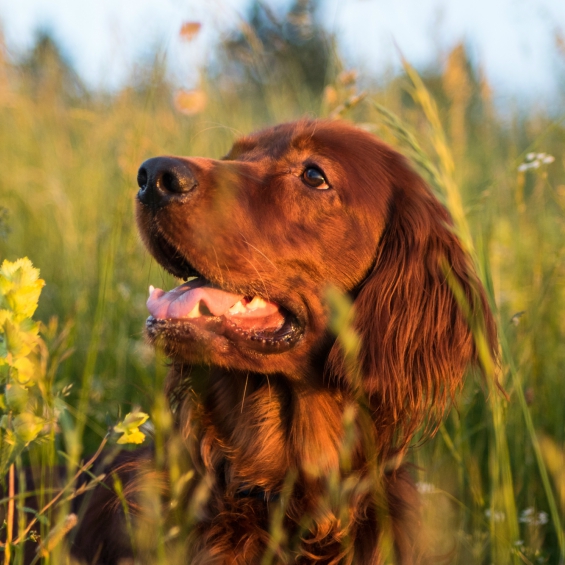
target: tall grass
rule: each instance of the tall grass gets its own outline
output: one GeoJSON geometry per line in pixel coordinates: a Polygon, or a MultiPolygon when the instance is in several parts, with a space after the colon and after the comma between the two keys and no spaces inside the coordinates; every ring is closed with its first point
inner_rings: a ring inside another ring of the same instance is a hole
{"type": "MultiPolygon", "coordinates": [[[[58,317],[58,330],[52,321],[51,348],[56,352],[63,327],[65,350],[74,349],[73,355],[62,355],[54,376],[62,386],[73,384],[67,412],[61,421],[61,438],[49,455],[39,450],[33,457],[62,461],[73,475],[83,458],[93,453],[106,435],[107,426],[137,404],[163,421],[161,386],[167,367],[145,343],[142,333],[148,284],[171,287],[174,283],[146,253],[136,233],[133,208],[137,167],[146,157],[162,154],[222,156],[238,135],[266,125],[304,115],[341,115],[375,132],[410,156],[452,213],[459,236],[474,257],[497,314],[501,345],[501,363],[495,375],[507,394],[506,398],[491,381],[483,382],[471,376],[457,404],[435,438],[411,450],[424,502],[426,534],[438,552],[448,554],[451,564],[565,563],[565,407],[565,126],[541,113],[499,117],[490,97],[488,84],[472,72],[459,46],[446,63],[421,78],[408,64],[404,75],[359,93],[353,75],[342,75],[318,98],[301,91],[297,79],[241,94],[203,78],[200,105],[195,109],[174,107],[174,90],[163,78],[158,65],[115,95],[85,94],[69,96],[46,68],[40,90],[22,68],[2,62],[0,96],[0,204],[8,213],[0,215],[0,258],[30,257],[46,282],[38,313],[43,322],[58,317]],[[528,153],[553,155],[556,160],[519,170],[528,153]]],[[[65,521],[63,510],[42,526],[44,534],[65,521]]],[[[56,549],[46,552],[45,562],[62,563],[56,549]]],[[[186,480],[189,469],[170,470],[186,480]]],[[[273,538],[273,553],[285,539],[273,538]]]]}

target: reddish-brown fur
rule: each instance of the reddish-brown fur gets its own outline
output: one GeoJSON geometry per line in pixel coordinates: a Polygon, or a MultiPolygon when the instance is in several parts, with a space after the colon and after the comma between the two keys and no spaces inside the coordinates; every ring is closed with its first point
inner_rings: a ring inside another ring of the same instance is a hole
{"type": "MultiPolygon", "coordinates": [[[[452,230],[450,216],[403,157],[375,137],[342,121],[305,120],[272,128],[239,140],[224,159],[182,158],[199,184],[192,193],[156,209],[138,202],[138,221],[142,237],[155,258],[177,275],[181,258],[223,289],[268,297],[296,313],[305,328],[301,340],[286,352],[271,354],[252,352],[223,338],[195,331],[180,337],[171,329],[150,336],[173,358],[167,386],[177,426],[200,478],[210,480],[211,494],[188,544],[187,564],[258,564],[269,543],[269,524],[288,473],[296,477],[283,522],[290,540],[306,524],[297,541],[275,557],[275,563],[331,563],[380,564],[382,533],[391,530],[399,564],[420,563],[424,552],[419,535],[418,496],[401,458],[418,429],[433,431],[463,380],[467,367],[480,366],[469,323],[447,283],[447,272],[463,290],[476,326],[483,330],[494,353],[497,334],[485,295],[471,262],[452,230]],[[333,287],[353,300],[353,325],[360,339],[356,362],[345,356],[339,339],[329,329],[327,289],[333,287]],[[327,498],[329,476],[355,477],[358,483],[340,503],[327,498]],[[303,183],[301,172],[313,162],[323,170],[332,189],[321,192],[303,183]],[[355,432],[348,461],[344,461],[344,411],[350,416],[355,432]],[[191,391],[191,373],[200,372],[198,392],[191,391]]],[[[130,552],[114,495],[108,490],[95,496],[75,542],[75,553],[89,562],[112,563],[130,552]]],[[[122,474],[135,492],[135,463],[122,474]]]]}

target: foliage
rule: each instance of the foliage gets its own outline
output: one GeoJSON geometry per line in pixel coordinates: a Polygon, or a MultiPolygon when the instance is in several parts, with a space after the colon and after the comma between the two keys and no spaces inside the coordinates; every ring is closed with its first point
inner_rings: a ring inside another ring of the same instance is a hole
{"type": "Polygon", "coordinates": [[[0,418],[0,476],[4,476],[16,457],[26,446],[41,434],[46,435],[57,420],[57,410],[42,401],[41,390],[45,374],[45,365],[41,358],[42,341],[38,334],[40,325],[32,320],[44,281],[39,278],[39,271],[33,268],[29,259],[25,258],[12,263],[5,260],[0,268],[0,383],[3,387],[3,393],[0,397],[0,410],[7,412],[0,418]]]}
{"type": "MultiPolygon", "coordinates": [[[[37,307],[41,291],[45,283],[27,257],[11,262],[5,259],[0,268],[0,384],[2,392],[0,396],[0,478],[9,475],[7,492],[6,541],[0,543],[0,548],[4,549],[4,563],[9,564],[13,548],[19,546],[20,550],[28,538],[21,533],[13,540],[15,495],[14,463],[21,469],[21,454],[33,444],[55,443],[58,423],[66,406],[63,398],[68,388],[56,392],[52,378],[55,373],[49,366],[47,345],[39,335],[41,324],[33,321],[32,317],[37,307]]],[[[116,443],[123,444],[141,444],[146,436],[138,428],[147,421],[149,415],[139,412],[126,414],[125,420],[114,426],[114,431],[122,434],[116,443]]],[[[39,546],[39,556],[48,557],[52,550],[77,523],[77,515],[69,514],[62,524],[58,524],[39,546]]],[[[32,524],[73,484],[78,477],[90,467],[92,461],[87,466],[81,467],[72,482],[49,501],[43,510],[36,512],[32,524]]],[[[31,526],[20,518],[18,530],[28,532],[31,526]]],[[[18,510],[21,516],[24,499],[20,499],[18,510]]],[[[64,354],[59,356],[58,362],[64,359],[64,354]]],[[[49,328],[45,328],[45,333],[49,335],[49,328]]]]}
{"type": "Polygon", "coordinates": [[[254,0],[248,9],[248,13],[237,28],[224,39],[220,45],[218,61],[212,68],[209,79],[222,82],[226,87],[235,88],[256,98],[268,96],[273,88],[283,89],[290,98],[295,98],[299,104],[319,98],[327,84],[335,79],[341,63],[336,55],[336,41],[334,35],[325,29],[319,16],[320,0],[295,0],[282,13],[278,13],[272,6],[261,0],[254,0]]]}

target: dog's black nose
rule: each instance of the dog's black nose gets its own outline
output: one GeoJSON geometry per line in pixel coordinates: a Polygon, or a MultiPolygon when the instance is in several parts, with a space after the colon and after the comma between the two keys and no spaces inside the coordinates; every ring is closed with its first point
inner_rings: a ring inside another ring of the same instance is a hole
{"type": "Polygon", "coordinates": [[[198,184],[187,162],[174,157],[157,157],[146,160],[141,166],[138,172],[137,181],[140,188],[137,196],[140,202],[154,209],[161,207],[193,190],[198,184]]]}

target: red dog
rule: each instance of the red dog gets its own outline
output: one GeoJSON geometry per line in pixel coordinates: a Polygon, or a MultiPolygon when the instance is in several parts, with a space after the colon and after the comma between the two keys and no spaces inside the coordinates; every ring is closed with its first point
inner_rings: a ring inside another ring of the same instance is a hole
{"type": "MultiPolygon", "coordinates": [[[[412,437],[423,426],[432,431],[461,384],[468,365],[479,365],[470,326],[446,279],[455,281],[494,352],[497,337],[492,316],[470,260],[452,230],[449,215],[402,156],[371,135],[341,121],[304,121],[280,125],[238,140],[224,159],[161,157],[143,162],[138,177],[137,215],[140,232],[150,252],[163,267],[180,279],[193,279],[168,292],[153,288],[148,304],[147,330],[150,340],[162,346],[173,361],[167,386],[177,424],[201,479],[209,481],[211,491],[192,534],[184,563],[198,564],[259,564],[269,546],[275,563],[379,564],[385,531],[392,533],[398,563],[419,563],[424,552],[417,535],[419,524],[417,492],[400,460],[412,437]],[[348,354],[329,326],[328,288],[336,289],[353,300],[353,323],[359,341],[348,354]],[[288,543],[274,546],[268,532],[288,474],[295,477],[282,522],[288,543]],[[329,494],[331,478],[356,478],[338,501],[329,494]],[[196,367],[206,371],[205,383],[196,394],[188,377],[196,367]],[[344,432],[344,413],[352,421],[353,437],[344,432]]],[[[90,562],[109,564],[131,554],[120,512],[109,515],[110,490],[96,493],[76,540],[75,554],[90,562]]],[[[135,481],[135,463],[121,479],[135,481]]]]}

